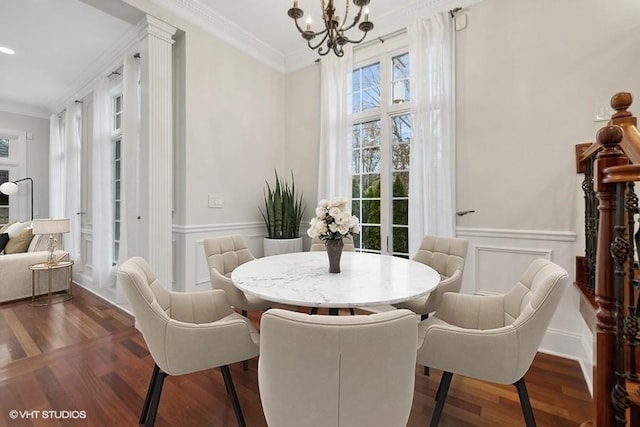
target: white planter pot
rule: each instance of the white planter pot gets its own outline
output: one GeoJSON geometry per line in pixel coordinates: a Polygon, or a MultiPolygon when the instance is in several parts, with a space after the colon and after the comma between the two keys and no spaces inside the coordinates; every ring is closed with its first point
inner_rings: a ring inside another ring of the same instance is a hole
{"type": "Polygon", "coordinates": [[[265,257],[268,256],[302,251],[302,236],[294,239],[274,239],[264,238],[263,243],[263,252],[265,257]]]}

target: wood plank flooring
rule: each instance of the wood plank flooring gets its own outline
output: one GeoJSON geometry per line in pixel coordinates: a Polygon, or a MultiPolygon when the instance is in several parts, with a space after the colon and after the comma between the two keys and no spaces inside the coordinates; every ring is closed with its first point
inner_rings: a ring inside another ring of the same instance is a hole
{"type": "MultiPolygon", "coordinates": [[[[137,426],[153,365],[142,336],[133,326],[133,320],[128,315],[86,291],[76,287],[74,300],[48,307],[30,307],[26,301],[0,305],[0,426],[137,426]],[[17,419],[12,419],[11,410],[19,411],[17,419]]],[[[591,418],[592,401],[578,365],[573,361],[539,353],[526,377],[527,385],[538,426],[577,426],[591,418]]],[[[156,426],[208,426],[235,427],[236,423],[219,369],[166,379],[158,414],[156,426]]],[[[524,425],[515,387],[496,385],[454,375],[441,423],[443,427],[477,426],[508,427],[524,425]]],[[[248,427],[265,427],[257,384],[257,360],[251,360],[247,371],[243,371],[240,363],[230,367],[248,427]]],[[[414,402],[408,427],[428,426],[435,403],[434,399],[441,373],[433,368],[430,376],[423,376],[421,367],[416,369],[416,384],[414,402]]]]}

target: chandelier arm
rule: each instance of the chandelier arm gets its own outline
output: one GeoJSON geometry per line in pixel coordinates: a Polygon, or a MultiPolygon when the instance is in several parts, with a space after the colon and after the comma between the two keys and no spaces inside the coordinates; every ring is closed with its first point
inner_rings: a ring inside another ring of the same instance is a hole
{"type": "Polygon", "coordinates": [[[343,20],[343,24],[341,28],[340,27],[340,31],[347,31],[355,27],[355,25],[359,23],[362,12],[362,5],[357,15],[355,16],[353,21],[349,26],[345,28],[344,26],[347,21],[347,15],[343,20]]]}
{"type": "Polygon", "coordinates": [[[363,32],[363,33],[362,37],[358,40],[348,39],[350,38],[344,37],[343,36],[343,40],[344,40],[348,43],[357,44],[362,42],[365,38],[368,32],[363,32]]]}
{"type": "Polygon", "coordinates": [[[320,47],[320,51],[322,51],[321,45],[325,42],[329,35],[329,31],[325,31],[325,33],[322,39],[314,46],[311,44],[311,40],[307,40],[308,42],[308,46],[312,49],[314,50],[320,47]]]}

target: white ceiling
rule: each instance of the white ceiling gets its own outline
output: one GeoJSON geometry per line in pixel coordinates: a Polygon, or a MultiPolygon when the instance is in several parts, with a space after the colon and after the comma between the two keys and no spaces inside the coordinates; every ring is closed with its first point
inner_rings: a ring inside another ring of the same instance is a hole
{"type": "MultiPolygon", "coordinates": [[[[16,55],[0,54],[0,110],[46,117],[82,87],[80,79],[92,73],[93,77],[104,71],[106,54],[121,46],[126,34],[133,34],[133,25],[142,14],[119,0],[0,0],[0,45],[15,49],[16,55]]],[[[318,56],[308,48],[286,12],[292,6],[293,0],[150,0],[222,37],[284,71],[290,70],[302,62],[310,63],[318,56]]],[[[374,39],[394,30],[418,9],[431,5],[445,6],[454,0],[370,0],[370,19],[376,26],[367,39],[374,39]]],[[[299,6],[306,14],[311,14],[317,26],[320,14],[320,2],[316,0],[299,0],[299,6]]],[[[336,7],[340,16],[344,14],[344,0],[337,0],[336,7]]],[[[356,8],[350,0],[351,15],[356,8]]],[[[471,0],[457,0],[462,4],[471,0]]]]}

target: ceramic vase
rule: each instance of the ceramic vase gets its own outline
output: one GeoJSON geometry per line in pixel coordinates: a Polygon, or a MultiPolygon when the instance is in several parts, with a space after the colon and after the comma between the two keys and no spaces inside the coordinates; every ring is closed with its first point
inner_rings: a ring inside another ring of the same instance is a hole
{"type": "Polygon", "coordinates": [[[325,240],[326,249],[329,261],[329,273],[340,273],[340,261],[343,249],[344,244],[342,238],[337,240],[325,240]]]}

